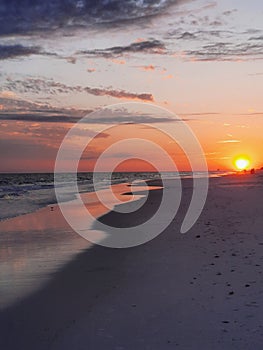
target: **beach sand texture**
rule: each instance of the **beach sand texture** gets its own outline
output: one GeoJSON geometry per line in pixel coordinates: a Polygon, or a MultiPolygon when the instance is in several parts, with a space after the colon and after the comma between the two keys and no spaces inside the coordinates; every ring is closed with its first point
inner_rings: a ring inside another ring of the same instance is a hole
{"type": "MultiPolygon", "coordinates": [[[[59,266],[38,289],[1,309],[0,316],[0,349],[45,350],[49,349],[64,350],[105,349],[146,350],[150,349],[215,350],[219,349],[258,350],[262,348],[263,338],[263,282],[262,277],[263,255],[262,214],[263,178],[259,175],[234,175],[220,178],[211,178],[208,197],[203,213],[192,229],[187,234],[180,234],[180,226],[188,206],[192,191],[192,181],[188,179],[183,180],[184,194],[180,209],[175,219],[161,235],[146,244],[126,249],[111,249],[99,246],[91,246],[84,240],[68,228],[68,244],[76,244],[79,254],[73,257],[66,265],[59,266]]],[[[149,197],[142,209],[134,214],[123,214],[111,212],[102,216],[101,221],[122,227],[137,224],[151,216],[158,206],[162,191],[157,189],[150,192],[149,197]]],[[[52,236],[56,221],[52,226],[46,229],[46,233],[52,236]]],[[[43,210],[43,220],[50,221],[46,215],[51,212],[43,210]]],[[[0,231],[5,234],[4,228],[7,223],[0,223],[0,231]]],[[[58,229],[62,227],[57,219],[58,229]]],[[[63,241],[57,255],[63,248],[63,241]]]]}

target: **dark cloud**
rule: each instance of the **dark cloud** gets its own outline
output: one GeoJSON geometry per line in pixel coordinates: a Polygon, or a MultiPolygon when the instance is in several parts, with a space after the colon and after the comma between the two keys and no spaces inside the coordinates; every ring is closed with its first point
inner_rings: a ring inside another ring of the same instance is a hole
{"type": "Polygon", "coordinates": [[[59,115],[55,114],[54,115],[50,114],[45,114],[37,112],[33,113],[22,113],[24,114],[12,112],[14,113],[4,113],[0,112],[0,120],[4,120],[9,121],[9,120],[22,121],[28,122],[49,123],[76,123],[81,118],[76,116],[76,117],[68,115],[62,115],[64,114],[59,115]]]}
{"type": "Polygon", "coordinates": [[[23,56],[27,56],[34,55],[44,54],[39,46],[31,46],[29,47],[17,44],[18,45],[0,45],[0,60],[2,60],[19,57],[23,56]]]}
{"type": "Polygon", "coordinates": [[[252,37],[248,40],[252,40],[259,41],[257,40],[262,41],[263,41],[263,35],[256,37],[252,37]]]}
{"type": "MultiPolygon", "coordinates": [[[[174,122],[179,120],[174,119],[163,116],[155,117],[145,114],[138,115],[126,113],[127,114],[121,114],[111,115],[110,112],[104,112],[104,114],[100,113],[90,113],[84,121],[83,119],[83,124],[120,124],[118,123],[139,124],[144,123],[148,124],[159,123],[174,122]]],[[[61,114],[55,114],[45,113],[37,111],[33,113],[33,112],[22,113],[18,112],[0,112],[0,121],[10,121],[10,120],[27,122],[46,123],[66,123],[73,124],[79,121],[83,116],[76,112],[76,116],[75,114],[74,117],[69,109],[68,114],[59,113],[61,114]]]]}
{"type": "Polygon", "coordinates": [[[116,109],[106,108],[101,109],[94,112],[87,116],[87,123],[96,124],[118,124],[122,123],[129,124],[144,124],[180,122],[181,120],[175,117],[169,115],[165,112],[159,111],[161,112],[155,113],[151,112],[143,111],[143,106],[139,106],[141,110],[136,109],[136,111],[130,110],[129,107],[123,106],[116,109]]]}
{"type": "Polygon", "coordinates": [[[71,58],[60,56],[54,52],[50,52],[46,51],[42,48],[39,46],[25,46],[20,44],[8,45],[1,45],[0,43],[0,60],[13,59],[20,57],[19,58],[27,57],[33,55],[51,56],[59,58],[68,60],[68,62],[71,58]]]}
{"type": "Polygon", "coordinates": [[[186,50],[185,52],[186,56],[193,58],[199,61],[224,61],[247,60],[254,60],[263,58],[262,44],[260,43],[251,44],[246,42],[239,43],[231,42],[219,42],[217,43],[213,43],[208,45],[204,45],[197,49],[191,50],[186,50]]]}
{"type": "Polygon", "coordinates": [[[171,6],[188,0],[93,0],[29,0],[2,0],[0,6],[0,22],[1,24],[0,35],[29,34],[39,32],[56,30],[60,28],[67,29],[89,27],[96,25],[117,25],[122,22],[133,21],[162,14],[171,6]]]}
{"type": "Polygon", "coordinates": [[[29,93],[27,92],[38,94],[43,93],[52,94],[65,93],[63,94],[72,93],[86,93],[97,96],[108,96],[121,99],[129,99],[147,101],[153,101],[154,99],[153,95],[149,93],[134,93],[128,92],[124,90],[117,90],[110,87],[108,88],[100,88],[84,87],[79,85],[73,86],[69,86],[65,84],[51,80],[46,80],[38,78],[34,79],[32,78],[22,80],[18,80],[8,79],[4,87],[6,90],[16,91],[20,93],[29,93]]]}
{"type": "Polygon", "coordinates": [[[183,39],[185,40],[190,39],[194,39],[196,38],[195,34],[189,32],[185,32],[181,34],[178,39],[183,39]]]}
{"type": "Polygon", "coordinates": [[[156,54],[165,52],[166,50],[164,43],[158,40],[148,40],[146,41],[136,42],[129,44],[131,45],[123,46],[117,46],[104,49],[84,50],[76,53],[79,54],[91,56],[104,57],[108,58],[113,57],[120,56],[124,54],[135,53],[147,53],[156,54]]]}
{"type": "Polygon", "coordinates": [[[221,40],[229,39],[233,38],[234,35],[239,35],[233,31],[229,30],[211,29],[205,29],[199,30],[185,31],[176,29],[168,32],[165,37],[167,39],[186,40],[190,39],[198,41],[206,41],[209,43],[214,42],[216,38],[223,39],[221,40]]]}
{"type": "Polygon", "coordinates": [[[114,116],[107,116],[106,114],[106,117],[102,116],[102,117],[94,115],[94,118],[92,115],[88,117],[87,122],[87,124],[117,124],[121,123],[130,124],[141,124],[145,123],[146,124],[174,122],[178,121],[178,120],[170,118],[163,116],[155,117],[145,114],[137,115],[133,114],[119,115],[121,114],[114,116]]]}
{"type": "Polygon", "coordinates": [[[104,109],[95,111],[71,108],[57,108],[53,106],[36,103],[23,100],[18,100],[14,98],[6,98],[0,97],[0,103],[1,107],[0,112],[0,121],[16,121],[42,123],[77,123],[82,117],[88,116],[82,122],[86,124],[107,124],[130,123],[150,123],[148,124],[157,123],[161,123],[178,121],[180,120],[164,115],[158,115],[154,116],[147,113],[138,113],[140,112],[133,113],[125,109],[118,110],[104,109]]]}
{"type": "MultiPolygon", "coordinates": [[[[179,28],[168,31],[165,36],[167,44],[174,42],[174,39],[178,41],[177,46],[183,53],[183,59],[188,60],[189,58],[199,61],[225,61],[248,60],[257,60],[263,58],[263,31],[258,29],[249,29],[242,31],[233,28],[229,29],[219,28],[222,23],[219,19],[213,21],[206,15],[206,24],[203,29],[196,30],[196,26],[189,30],[185,31],[184,28],[179,28]],[[186,47],[183,43],[187,41],[191,41],[191,46],[186,47]]],[[[175,51],[174,53],[179,53],[175,51]]]]}
{"type": "Polygon", "coordinates": [[[70,110],[65,108],[57,108],[47,103],[42,103],[34,102],[22,99],[19,99],[15,97],[5,97],[6,93],[5,91],[4,93],[0,94],[0,112],[29,112],[27,111],[38,112],[58,114],[68,114],[71,110],[71,114],[82,113],[79,115],[83,115],[89,112],[92,112],[89,110],[84,110],[71,108],[70,110]]]}
{"type": "Polygon", "coordinates": [[[233,9],[231,10],[227,10],[223,12],[224,17],[225,16],[229,16],[234,13],[238,11],[237,9],[233,9]]]}
{"type": "Polygon", "coordinates": [[[251,28],[247,29],[247,30],[242,33],[244,34],[255,34],[262,33],[262,31],[263,30],[254,28],[251,28]]]}
{"type": "Polygon", "coordinates": [[[218,20],[213,20],[215,21],[212,21],[208,24],[211,26],[222,26],[223,25],[222,21],[218,20]]]}
{"type": "Polygon", "coordinates": [[[90,94],[97,96],[110,96],[116,98],[125,99],[129,99],[147,101],[153,101],[154,99],[152,94],[146,93],[132,93],[122,90],[105,89],[95,88],[86,87],[85,86],[84,91],[90,94]]]}
{"type": "Polygon", "coordinates": [[[238,34],[231,30],[209,29],[206,29],[208,30],[198,30],[193,34],[201,39],[204,38],[214,37],[221,38],[233,38],[234,35],[236,35],[238,34]]]}
{"type": "Polygon", "coordinates": [[[57,108],[47,104],[33,103],[35,102],[28,101],[21,99],[0,97],[0,120],[14,120],[18,121],[41,122],[46,122],[57,123],[61,122],[68,123],[74,123],[86,115],[92,112],[92,110],[86,110],[71,108],[57,108]]]}
{"type": "MultiPolygon", "coordinates": [[[[80,51],[75,54],[81,55],[102,57],[109,58],[120,56],[124,54],[133,53],[144,53],[155,54],[167,52],[164,43],[158,40],[153,39],[144,41],[131,43],[130,45],[124,46],[117,46],[104,49],[86,50],[80,51]]],[[[0,45],[0,60],[12,59],[19,57],[27,57],[33,55],[38,55],[53,56],[58,58],[63,59],[70,63],[75,64],[77,60],[77,58],[73,56],[68,57],[54,53],[45,51],[39,46],[24,46],[20,44],[10,45],[0,45]]],[[[89,70],[89,72],[93,72],[95,70],[89,70]]]]}

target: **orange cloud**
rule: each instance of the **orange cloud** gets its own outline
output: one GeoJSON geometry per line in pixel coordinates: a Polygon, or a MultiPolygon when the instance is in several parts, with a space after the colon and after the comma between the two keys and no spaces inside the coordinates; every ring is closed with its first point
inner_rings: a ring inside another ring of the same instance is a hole
{"type": "Polygon", "coordinates": [[[165,80],[172,79],[174,76],[171,74],[165,76],[161,79],[165,80]]]}
{"type": "Polygon", "coordinates": [[[125,60],[117,59],[111,59],[111,63],[112,61],[113,63],[122,65],[126,64],[126,61],[125,60]]]}
{"type": "Polygon", "coordinates": [[[87,71],[88,73],[92,73],[96,71],[96,69],[94,68],[88,68],[87,71]]]}
{"type": "Polygon", "coordinates": [[[11,98],[16,97],[16,95],[13,91],[7,90],[2,91],[0,93],[0,97],[7,98],[11,98]]]}
{"type": "Polygon", "coordinates": [[[140,43],[140,42],[144,42],[146,40],[143,38],[137,38],[135,41],[135,42],[140,43]]]}
{"type": "Polygon", "coordinates": [[[221,140],[217,142],[220,143],[224,143],[222,144],[229,143],[240,143],[240,140],[231,139],[229,140],[221,140]]]}
{"type": "Polygon", "coordinates": [[[146,71],[154,71],[156,67],[155,66],[151,64],[152,65],[142,66],[139,68],[143,70],[146,71]]]}

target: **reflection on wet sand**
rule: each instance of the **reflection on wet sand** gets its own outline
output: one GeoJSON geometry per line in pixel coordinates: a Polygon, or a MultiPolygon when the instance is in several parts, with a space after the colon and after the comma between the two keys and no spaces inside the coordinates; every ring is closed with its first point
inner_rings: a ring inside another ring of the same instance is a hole
{"type": "MultiPolygon", "coordinates": [[[[33,292],[46,282],[51,274],[83,250],[89,248],[92,244],[76,234],[66,221],[57,205],[52,205],[29,214],[20,216],[15,218],[0,222],[0,261],[1,265],[0,278],[0,308],[3,308],[33,292]]],[[[126,183],[112,186],[112,192],[109,190],[102,190],[100,194],[103,198],[105,205],[101,204],[95,193],[86,193],[81,195],[82,200],[91,214],[96,218],[104,214],[118,202],[128,201],[136,197],[132,195],[123,195],[121,194],[130,190],[126,183]]],[[[73,200],[70,207],[73,215],[77,215],[79,208],[73,200]]],[[[91,227],[94,222],[90,222],[91,227]]]]}
{"type": "MultiPolygon", "coordinates": [[[[32,293],[43,285],[49,279],[50,275],[56,271],[80,252],[92,246],[92,244],[81,237],[72,229],[66,221],[57,205],[51,205],[35,212],[0,222],[0,262],[1,266],[0,277],[0,308],[6,307],[16,301],[22,299],[28,294],[32,293]]],[[[81,195],[82,200],[88,210],[94,218],[98,218],[110,210],[117,204],[137,199],[143,196],[139,195],[126,194],[132,189],[126,184],[120,184],[112,186],[112,190],[101,190],[99,193],[100,198],[103,198],[104,206],[100,201],[96,193],[85,193],[81,195]]],[[[83,213],[75,201],[71,201],[70,211],[80,221],[85,219],[87,222],[87,217],[81,217],[83,213]]],[[[137,189],[141,191],[146,189],[140,185],[137,189]]],[[[94,220],[89,223],[91,228],[94,220]]]]}

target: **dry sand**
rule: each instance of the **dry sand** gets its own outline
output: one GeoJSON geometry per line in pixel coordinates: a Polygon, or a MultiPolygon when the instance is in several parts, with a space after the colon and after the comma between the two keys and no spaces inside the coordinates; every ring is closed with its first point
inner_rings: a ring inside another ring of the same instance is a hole
{"type": "MultiPolygon", "coordinates": [[[[50,349],[73,350],[122,349],[126,350],[149,349],[214,350],[218,349],[258,350],[262,348],[263,338],[262,316],[263,312],[263,284],[262,277],[263,255],[262,214],[263,178],[259,175],[241,175],[211,179],[207,203],[199,220],[187,234],[181,235],[179,231],[192,191],[192,180],[184,180],[184,200],[176,218],[163,233],[153,240],[138,247],[126,249],[112,249],[96,246],[86,250],[52,276],[51,280],[39,290],[20,301],[2,310],[0,316],[0,327],[1,331],[0,348],[6,350],[12,349],[35,350],[50,349]]],[[[155,209],[161,196],[161,190],[150,191],[150,197],[139,214],[122,216],[117,213],[106,214],[101,220],[122,226],[141,222],[146,217],[155,209]]]]}

